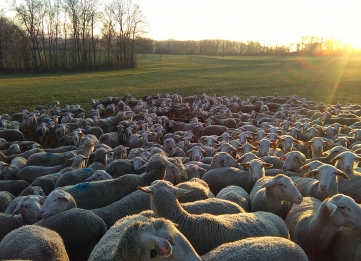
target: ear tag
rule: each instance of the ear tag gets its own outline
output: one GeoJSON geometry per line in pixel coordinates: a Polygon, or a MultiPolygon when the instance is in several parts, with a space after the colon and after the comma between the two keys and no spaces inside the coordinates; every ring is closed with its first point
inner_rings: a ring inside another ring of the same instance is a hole
{"type": "Polygon", "coordinates": [[[182,170],[180,174],[182,174],[180,175],[186,178],[188,177],[187,172],[185,169],[183,170],[182,170]]]}
{"type": "Polygon", "coordinates": [[[157,249],[153,243],[151,246],[150,254],[150,258],[153,259],[159,259],[160,257],[159,253],[157,249]]]}
{"type": "Polygon", "coordinates": [[[184,194],[183,192],[180,192],[176,194],[176,196],[177,198],[185,195],[184,194]]]}
{"type": "Polygon", "coordinates": [[[243,165],[242,164],[242,169],[248,171],[249,170],[249,166],[243,165]]]}

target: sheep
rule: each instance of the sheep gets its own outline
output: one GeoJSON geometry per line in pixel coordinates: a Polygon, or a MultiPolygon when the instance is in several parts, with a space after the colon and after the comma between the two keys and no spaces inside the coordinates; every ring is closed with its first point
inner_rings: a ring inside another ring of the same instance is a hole
{"type": "Polygon", "coordinates": [[[320,166],[324,164],[323,162],[316,160],[314,161],[312,161],[301,167],[300,170],[312,171],[312,170],[316,169],[320,166]]]}
{"type": "Polygon", "coordinates": [[[241,207],[247,212],[251,211],[250,210],[250,198],[249,194],[241,187],[232,185],[226,187],[219,191],[217,195],[216,194],[216,198],[228,200],[233,202],[237,204],[241,207]]]}
{"type": "Polygon", "coordinates": [[[186,195],[179,199],[180,204],[181,203],[192,202],[199,200],[201,200],[215,197],[213,193],[210,190],[207,184],[207,183],[200,179],[197,178],[193,178],[189,181],[180,183],[176,185],[176,187],[182,189],[190,190],[193,192],[186,195]]]}
{"type": "Polygon", "coordinates": [[[31,185],[27,187],[19,194],[19,197],[24,196],[33,195],[42,196],[40,197],[45,197],[45,194],[41,187],[37,186],[31,186],[31,185]]]}
{"type": "Polygon", "coordinates": [[[133,261],[157,259],[179,260],[196,261],[202,261],[192,246],[182,233],[176,227],[171,221],[161,218],[148,218],[142,215],[133,215],[125,218],[121,219],[112,227],[108,231],[94,248],[89,258],[89,261],[96,261],[100,260],[109,261],[133,261]]]}
{"type": "Polygon", "coordinates": [[[35,148],[28,150],[22,153],[20,153],[15,155],[5,156],[1,151],[0,154],[0,161],[2,161],[6,163],[10,164],[13,159],[17,157],[22,157],[26,159],[27,159],[34,154],[38,153],[43,152],[43,149],[39,148],[35,148]]]}
{"type": "Polygon", "coordinates": [[[323,200],[336,194],[338,194],[338,179],[335,177],[341,178],[346,180],[350,180],[350,177],[338,169],[333,166],[328,164],[324,164],[315,169],[304,174],[305,177],[314,177],[318,174],[318,179],[310,178],[305,178],[293,177],[292,179],[297,185],[300,192],[303,196],[313,197],[320,200],[323,200]]]}
{"type": "Polygon", "coordinates": [[[192,215],[185,211],[176,198],[190,191],[174,187],[169,181],[157,180],[147,187],[139,187],[139,189],[150,194],[152,198],[151,205],[153,210],[157,217],[164,217],[178,224],[178,228],[186,237],[194,247],[198,254],[202,255],[222,244],[233,241],[252,236],[279,236],[288,238],[288,231],[283,220],[277,216],[271,213],[262,212],[250,213],[244,213],[228,215],[223,215],[215,216],[207,214],[197,215],[192,215]]]}
{"type": "Polygon", "coordinates": [[[103,180],[112,179],[114,178],[110,175],[104,170],[96,170],[90,177],[84,180],[85,181],[98,181],[103,180]]]}
{"type": "Polygon", "coordinates": [[[361,156],[358,155],[353,152],[349,151],[344,151],[331,160],[332,163],[335,163],[335,167],[343,171],[349,172],[353,172],[353,170],[355,166],[359,162],[361,161],[361,156]]]}
{"type": "Polygon", "coordinates": [[[16,229],[6,235],[0,243],[0,259],[21,259],[43,261],[55,260],[62,261],[69,261],[69,258],[65,248],[63,240],[58,233],[49,229],[32,225],[28,225],[16,229]]]}
{"type": "Polygon", "coordinates": [[[5,211],[6,209],[13,200],[14,200],[15,196],[10,193],[6,191],[0,191],[0,213],[5,211]]]}
{"type": "Polygon", "coordinates": [[[186,156],[190,156],[190,160],[193,161],[199,161],[205,156],[202,156],[207,154],[207,153],[204,149],[199,146],[194,146],[186,152],[186,156]]]}
{"type": "Polygon", "coordinates": [[[25,196],[21,198],[21,199],[16,205],[12,212],[12,216],[13,216],[19,211],[20,215],[17,219],[24,225],[31,225],[37,222],[39,217],[38,218],[38,214],[40,207],[40,203],[43,202],[43,197],[39,196],[29,195],[31,196],[25,196]]]}
{"type": "Polygon", "coordinates": [[[9,214],[0,213],[0,243],[4,237],[9,233],[14,230],[22,226],[21,220],[9,214]]]}
{"type": "Polygon", "coordinates": [[[8,149],[0,151],[6,156],[9,156],[21,153],[21,150],[19,145],[17,144],[11,144],[8,149]]]}
{"type": "Polygon", "coordinates": [[[307,256],[300,246],[287,239],[280,237],[262,236],[264,237],[252,237],[228,243],[222,244],[201,257],[203,261],[218,261],[220,260],[225,261],[244,260],[251,261],[268,260],[287,261],[291,260],[298,261],[308,261],[307,256]]]}
{"type": "Polygon", "coordinates": [[[324,156],[323,147],[325,146],[329,146],[334,142],[324,141],[322,138],[318,137],[314,137],[309,141],[304,143],[304,145],[309,146],[311,147],[312,155],[313,158],[320,157],[324,156]]]}
{"type": "Polygon", "coordinates": [[[87,260],[93,248],[107,231],[106,226],[102,219],[97,216],[90,211],[73,207],[72,209],[55,214],[56,215],[49,216],[35,223],[36,226],[44,227],[52,230],[58,233],[63,238],[64,242],[65,248],[69,256],[70,260],[87,260]]]}
{"type": "Polygon", "coordinates": [[[292,152],[288,152],[285,156],[283,156],[279,159],[284,161],[283,163],[282,170],[285,171],[291,171],[296,173],[300,173],[300,168],[306,164],[306,158],[304,154],[298,151],[290,151],[292,152]]]}
{"type": "Polygon", "coordinates": [[[46,175],[37,178],[30,184],[33,186],[37,186],[41,187],[44,191],[45,194],[49,194],[55,187],[55,185],[57,181],[60,177],[63,174],[69,171],[70,171],[84,167],[84,160],[86,159],[82,154],[76,155],[73,154],[73,158],[68,159],[68,161],[72,160],[73,161],[71,166],[63,169],[59,172],[46,175]]]}
{"type": "Polygon", "coordinates": [[[63,165],[65,161],[66,155],[67,157],[67,152],[61,153],[54,153],[40,152],[32,155],[27,159],[27,166],[50,166],[63,165]]]}
{"type": "Polygon", "coordinates": [[[295,185],[291,179],[287,176],[283,174],[279,174],[274,177],[264,177],[258,180],[255,184],[250,194],[251,204],[251,208],[252,212],[259,211],[267,211],[275,214],[279,216],[284,220],[290,210],[293,203],[298,204],[302,202],[303,198],[295,185]]]}
{"type": "Polygon", "coordinates": [[[361,207],[350,197],[340,194],[336,194],[322,202],[312,197],[305,197],[302,203],[298,205],[294,204],[285,220],[285,221],[290,233],[291,240],[300,246],[305,252],[310,260],[332,260],[330,256],[332,252],[330,248],[341,226],[361,229],[361,207]]]}
{"type": "Polygon", "coordinates": [[[14,180],[16,179],[16,175],[19,171],[25,167],[26,167],[26,159],[22,157],[16,157],[11,161],[10,165],[6,163],[2,162],[0,162],[0,179],[9,180],[14,180]]]}
{"type": "Polygon", "coordinates": [[[128,174],[112,180],[107,180],[96,182],[91,182],[81,183],[76,185],[63,187],[62,189],[71,194],[74,198],[79,208],[90,209],[99,208],[110,204],[122,198],[132,192],[135,191],[140,184],[150,184],[153,180],[164,179],[166,167],[173,165],[165,158],[158,155],[154,155],[149,160],[142,168],[147,170],[146,172],[139,175],[132,174],[128,174]],[[108,191],[106,195],[104,195],[104,191],[108,191]]]}
{"type": "Polygon", "coordinates": [[[68,193],[60,189],[56,189],[58,190],[53,190],[45,199],[45,200],[40,208],[38,212],[39,217],[42,219],[46,218],[55,214],[77,207],[77,205],[73,197],[68,193]]]}
{"type": "Polygon", "coordinates": [[[0,191],[7,191],[10,193],[15,196],[18,196],[24,189],[30,185],[28,182],[21,180],[0,180],[0,191]]]}
{"type": "Polygon", "coordinates": [[[333,250],[333,256],[334,260],[352,261],[361,260],[361,229],[354,229],[345,227],[341,227],[338,232],[333,242],[332,248],[333,250]]]}
{"type": "Polygon", "coordinates": [[[105,171],[110,174],[113,178],[117,178],[126,174],[140,174],[141,172],[141,168],[146,162],[146,160],[141,157],[136,157],[130,160],[128,159],[118,159],[114,160],[106,167],[105,171]]]}
{"type": "Polygon", "coordinates": [[[36,178],[47,175],[47,174],[56,173],[60,171],[66,167],[70,166],[69,162],[70,163],[69,159],[73,157],[73,153],[67,153],[63,165],[49,166],[50,167],[44,166],[27,166],[21,169],[16,175],[16,179],[20,180],[24,180],[30,183],[32,183],[36,178]]]}
{"type": "MultiPolygon", "coordinates": [[[[95,155],[94,162],[91,164],[86,168],[81,168],[69,171],[68,171],[62,175],[58,178],[55,184],[55,187],[61,187],[69,185],[74,185],[80,183],[84,181],[88,178],[97,170],[104,170],[107,162],[107,151],[103,149],[98,149],[95,151],[95,155]]],[[[87,158],[84,157],[85,161],[87,158]]]]}
{"type": "Polygon", "coordinates": [[[211,190],[215,195],[219,193],[220,190],[228,186],[232,185],[236,185],[241,187],[245,189],[249,194],[252,189],[255,182],[260,178],[265,176],[265,167],[272,167],[272,165],[261,161],[257,159],[254,159],[248,163],[241,163],[249,167],[249,171],[242,170],[235,168],[231,167],[227,167],[212,169],[208,171],[202,176],[202,180],[206,181],[209,186],[211,190]]]}
{"type": "MultiPolygon", "coordinates": [[[[108,228],[109,228],[118,220],[128,215],[137,214],[141,212],[146,210],[150,210],[150,195],[137,190],[131,193],[122,199],[102,208],[92,209],[91,211],[104,220],[108,228]]],[[[230,214],[241,213],[245,212],[243,209],[234,203],[219,199],[211,198],[197,200],[197,197],[194,197],[195,201],[191,202],[186,202],[182,203],[182,205],[186,211],[192,214],[198,214],[207,213],[215,215],[224,214],[230,214]]]]}
{"type": "Polygon", "coordinates": [[[193,178],[201,178],[207,170],[204,169],[194,164],[187,164],[189,165],[185,165],[183,170],[181,171],[179,175],[181,176],[180,178],[182,182],[187,181],[193,178]]]}
{"type": "Polygon", "coordinates": [[[10,142],[17,141],[24,141],[25,139],[23,133],[17,130],[11,129],[0,129],[0,138],[2,138],[8,141],[12,141],[10,142]]]}
{"type": "Polygon", "coordinates": [[[330,161],[334,158],[339,154],[343,152],[348,150],[348,149],[342,146],[337,146],[329,150],[324,153],[327,156],[323,157],[319,157],[313,158],[307,161],[309,162],[317,160],[327,164],[331,164],[332,162],[330,161]]]}
{"type": "Polygon", "coordinates": [[[227,167],[238,167],[238,165],[236,161],[231,155],[226,152],[217,152],[212,158],[210,165],[212,169],[216,168],[227,167]]]}

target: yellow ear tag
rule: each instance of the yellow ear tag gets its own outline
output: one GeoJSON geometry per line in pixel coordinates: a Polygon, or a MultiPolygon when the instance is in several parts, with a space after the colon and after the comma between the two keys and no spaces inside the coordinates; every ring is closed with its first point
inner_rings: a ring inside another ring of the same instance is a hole
{"type": "Polygon", "coordinates": [[[160,257],[159,253],[157,249],[153,243],[151,246],[150,254],[150,258],[153,259],[159,259],[160,257]]]}
{"type": "Polygon", "coordinates": [[[184,194],[183,192],[182,192],[178,192],[176,195],[177,198],[185,195],[184,194]]]}
{"type": "Polygon", "coordinates": [[[180,175],[186,178],[188,177],[187,172],[185,169],[183,170],[182,170],[180,174],[182,174],[180,175]]]}
{"type": "Polygon", "coordinates": [[[242,169],[245,170],[249,171],[247,170],[249,170],[249,166],[246,165],[242,165],[242,169]]]}

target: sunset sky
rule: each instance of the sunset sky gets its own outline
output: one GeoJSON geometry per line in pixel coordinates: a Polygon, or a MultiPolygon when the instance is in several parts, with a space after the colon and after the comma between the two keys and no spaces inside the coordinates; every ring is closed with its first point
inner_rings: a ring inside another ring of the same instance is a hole
{"type": "MultiPolygon", "coordinates": [[[[243,1],[237,0],[134,0],[140,7],[150,26],[148,37],[158,40],[175,39],[180,40],[225,39],[240,41],[252,40],[267,44],[287,44],[291,42],[299,42],[302,35],[312,35],[326,38],[334,34],[336,38],[341,38],[344,43],[352,43],[354,47],[361,48],[361,0],[345,0],[341,1],[329,0],[305,0],[301,1],[279,0],[268,1],[262,0],[243,1]]],[[[6,0],[0,0],[0,8],[7,7],[6,0]]],[[[100,2],[108,2],[108,0],[100,2]]]]}

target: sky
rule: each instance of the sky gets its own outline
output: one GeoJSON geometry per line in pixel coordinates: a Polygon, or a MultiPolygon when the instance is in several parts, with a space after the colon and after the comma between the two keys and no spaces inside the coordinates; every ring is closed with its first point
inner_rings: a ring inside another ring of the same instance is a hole
{"type": "MultiPolygon", "coordinates": [[[[327,38],[333,35],[346,43],[351,43],[356,47],[361,48],[361,0],[344,0],[340,1],[330,0],[304,0],[300,1],[284,0],[251,0],[247,1],[241,0],[134,0],[140,7],[149,25],[149,33],[145,36],[158,40],[174,39],[179,40],[224,39],[238,41],[245,41],[250,40],[257,41],[263,44],[281,45],[300,41],[302,35],[309,35],[327,38]]],[[[0,0],[0,7],[7,7],[6,0],[0,0]]],[[[101,2],[108,2],[111,0],[104,0],[101,2]]]]}

